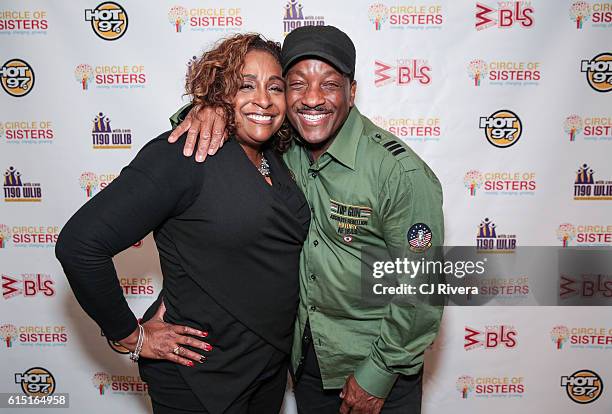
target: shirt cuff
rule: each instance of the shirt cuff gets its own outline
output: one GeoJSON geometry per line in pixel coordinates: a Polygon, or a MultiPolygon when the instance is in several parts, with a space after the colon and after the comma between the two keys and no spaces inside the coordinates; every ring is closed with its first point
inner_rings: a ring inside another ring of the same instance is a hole
{"type": "Polygon", "coordinates": [[[373,396],[380,398],[386,398],[393,386],[399,374],[391,373],[378,367],[371,358],[368,358],[358,367],[354,373],[355,380],[356,380],[360,387],[373,396]]]}
{"type": "Polygon", "coordinates": [[[169,118],[172,128],[174,128],[177,126],[184,120],[188,113],[191,108],[192,104],[188,103],[180,108],[180,109],[169,118]]]}

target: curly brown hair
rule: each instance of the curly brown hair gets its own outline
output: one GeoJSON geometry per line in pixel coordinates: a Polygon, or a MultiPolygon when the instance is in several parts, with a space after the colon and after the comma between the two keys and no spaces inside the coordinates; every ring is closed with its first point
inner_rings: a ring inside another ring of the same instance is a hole
{"type": "MultiPolygon", "coordinates": [[[[281,65],[281,45],[277,42],[271,41],[256,33],[248,33],[244,34],[237,34],[219,41],[214,48],[204,53],[191,63],[187,72],[185,85],[186,95],[190,96],[195,107],[203,106],[220,108],[226,121],[226,128],[229,135],[235,134],[236,130],[233,101],[243,81],[241,72],[246,54],[253,50],[261,50],[269,53],[281,65]]],[[[265,145],[283,153],[289,148],[292,137],[292,129],[285,118],[280,129],[265,145]]]]}

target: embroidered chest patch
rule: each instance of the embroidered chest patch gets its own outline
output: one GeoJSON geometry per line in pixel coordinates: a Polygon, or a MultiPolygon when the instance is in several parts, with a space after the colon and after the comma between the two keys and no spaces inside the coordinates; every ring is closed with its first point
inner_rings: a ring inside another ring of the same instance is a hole
{"type": "Polygon", "coordinates": [[[330,218],[336,222],[338,235],[347,236],[358,234],[361,227],[366,226],[373,210],[370,207],[353,205],[343,203],[330,199],[330,218]]]}

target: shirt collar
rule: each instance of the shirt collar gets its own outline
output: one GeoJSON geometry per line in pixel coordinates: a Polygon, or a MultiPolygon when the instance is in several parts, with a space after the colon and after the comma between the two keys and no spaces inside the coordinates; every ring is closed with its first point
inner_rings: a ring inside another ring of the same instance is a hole
{"type": "Polygon", "coordinates": [[[348,117],[334,139],[330,146],[326,152],[339,162],[349,168],[353,170],[355,169],[356,156],[359,142],[363,128],[363,123],[361,119],[361,115],[355,105],[349,112],[348,117]]]}

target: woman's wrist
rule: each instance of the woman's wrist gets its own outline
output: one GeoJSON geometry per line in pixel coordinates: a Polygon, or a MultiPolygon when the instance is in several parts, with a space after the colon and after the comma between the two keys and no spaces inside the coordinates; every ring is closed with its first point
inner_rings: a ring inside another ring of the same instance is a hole
{"type": "Polygon", "coordinates": [[[133,352],[136,348],[136,346],[138,342],[138,338],[140,333],[140,329],[138,325],[136,328],[130,335],[123,339],[118,341],[117,342],[122,346],[131,352],[133,352]]]}

